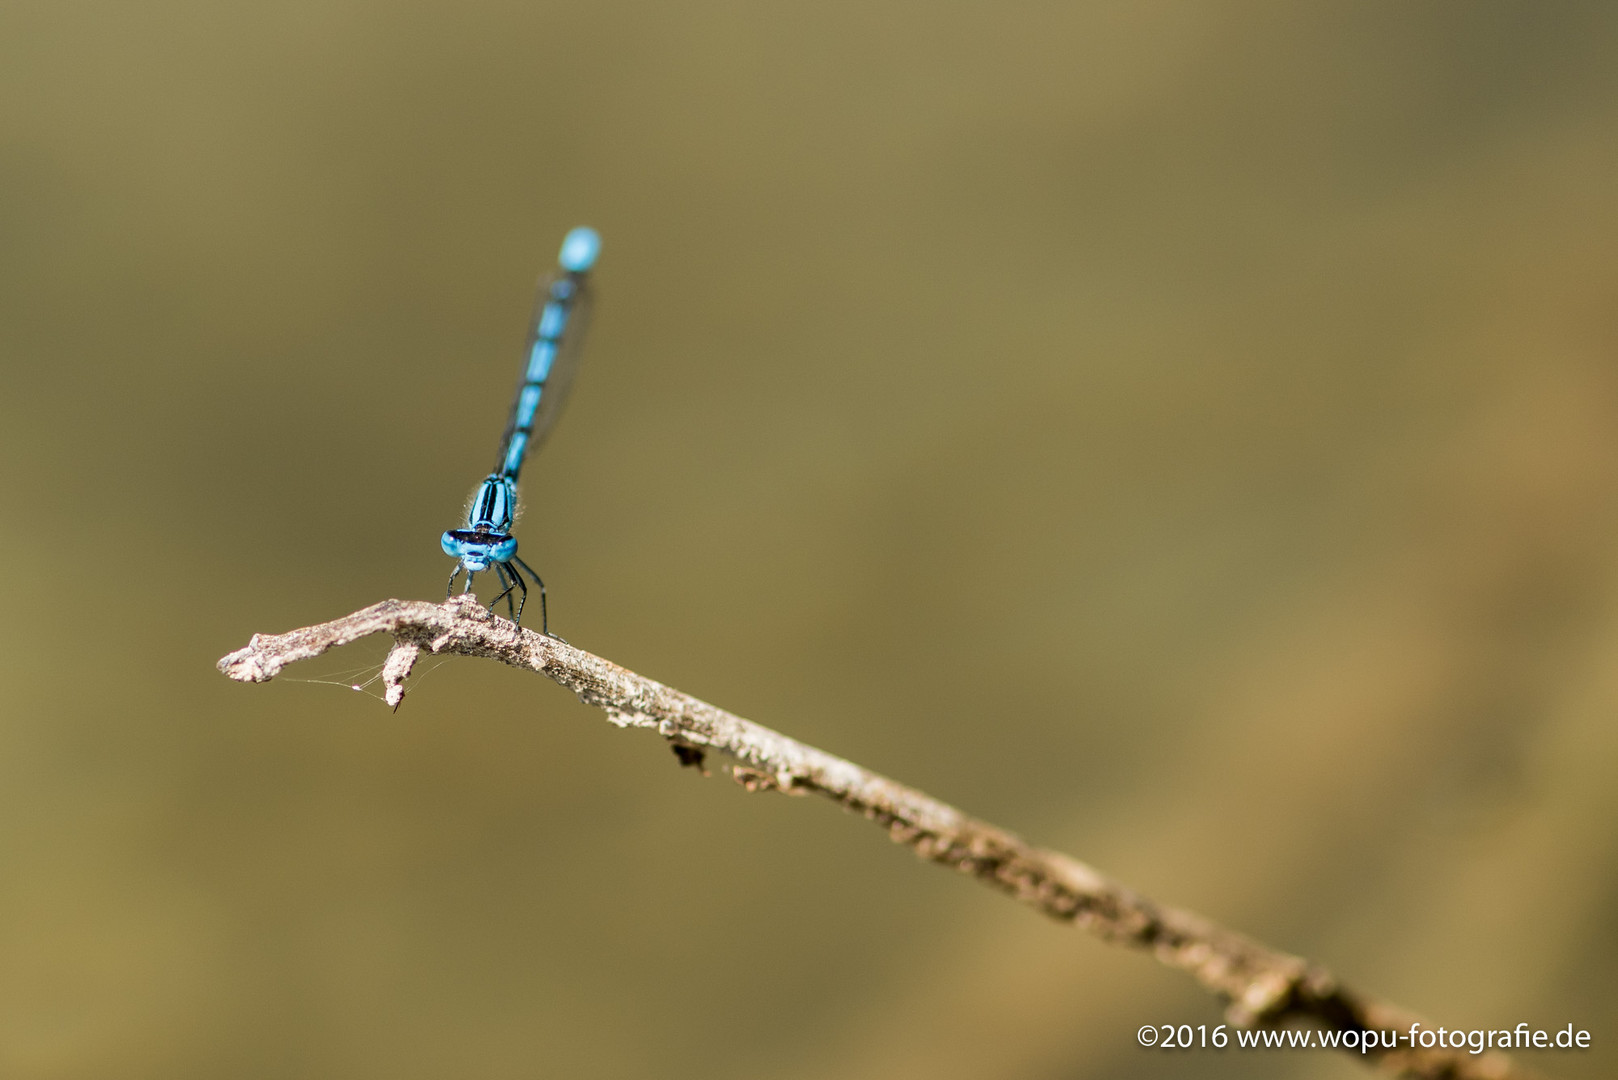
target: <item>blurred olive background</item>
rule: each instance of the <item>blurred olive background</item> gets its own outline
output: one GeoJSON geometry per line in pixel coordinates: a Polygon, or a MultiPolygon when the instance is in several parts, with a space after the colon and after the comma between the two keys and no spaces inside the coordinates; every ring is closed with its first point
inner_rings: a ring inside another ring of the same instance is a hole
{"type": "Polygon", "coordinates": [[[436,599],[451,568],[436,543],[494,457],[534,287],[567,227],[589,222],[605,236],[595,325],[567,416],[526,473],[522,550],[550,584],[552,627],[578,645],[928,790],[1168,901],[1201,911],[1449,1026],[1589,1028],[1594,1051],[1531,1057],[1555,1077],[1612,1076],[1618,971],[1618,7],[1519,3],[516,3],[493,0],[75,3],[11,0],[0,11],[0,537],[8,614],[0,628],[0,1076],[25,1078],[538,1077],[1000,1078],[1363,1077],[1359,1063],[1327,1053],[1164,1053],[1135,1046],[1138,1024],[1219,1022],[1219,1006],[1187,979],[916,861],[857,818],[683,771],[656,740],[617,731],[548,681],[467,660],[427,665],[399,713],[348,689],[385,650],[361,644],[259,688],[228,683],[212,665],[256,631],[282,632],[391,596],[436,599]]]}

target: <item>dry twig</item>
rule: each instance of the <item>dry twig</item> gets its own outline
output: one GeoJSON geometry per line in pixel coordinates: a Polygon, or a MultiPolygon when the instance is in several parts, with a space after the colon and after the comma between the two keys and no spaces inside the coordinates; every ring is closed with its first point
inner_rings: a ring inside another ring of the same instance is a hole
{"type": "MultiPolygon", "coordinates": [[[[790,794],[818,793],[877,823],[920,856],[969,874],[1058,920],[1076,923],[1106,940],[1148,949],[1163,963],[1186,971],[1228,1003],[1227,1016],[1235,1026],[1304,1025],[1337,1032],[1408,1031],[1420,1018],[1345,988],[1327,971],[1298,957],[1277,952],[1189,912],[1156,904],[1067,856],[1039,848],[911,788],[739,717],[566,644],[491,615],[473,596],[459,596],[443,604],[388,600],[340,619],[274,636],[255,635],[248,646],[220,660],[219,669],[237,681],[266,682],[288,665],[372,634],[389,633],[396,642],[383,668],[386,701],[398,707],[406,679],[422,651],[484,657],[544,674],[604,711],[618,726],[651,729],[672,743],[683,764],[700,764],[706,751],[719,751],[737,759],[732,776],[750,791],[777,790],[790,794]]],[[[1400,1075],[1428,1080],[1524,1080],[1533,1075],[1501,1053],[1401,1046],[1364,1055],[1400,1075]]]]}

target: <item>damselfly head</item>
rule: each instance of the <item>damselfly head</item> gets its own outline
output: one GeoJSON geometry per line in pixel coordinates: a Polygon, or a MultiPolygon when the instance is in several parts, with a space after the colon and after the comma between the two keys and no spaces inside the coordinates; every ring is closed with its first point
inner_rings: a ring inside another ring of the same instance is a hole
{"type": "Polygon", "coordinates": [[[441,546],[443,551],[460,562],[467,571],[479,572],[488,569],[491,564],[509,562],[516,553],[518,546],[516,538],[504,533],[477,529],[448,530],[441,535],[441,546]]]}

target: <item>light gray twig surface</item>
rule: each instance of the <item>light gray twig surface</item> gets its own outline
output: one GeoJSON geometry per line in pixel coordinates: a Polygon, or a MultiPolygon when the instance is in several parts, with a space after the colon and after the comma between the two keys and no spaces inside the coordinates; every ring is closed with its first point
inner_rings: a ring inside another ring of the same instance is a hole
{"type": "MultiPolygon", "coordinates": [[[[273,636],[255,635],[248,646],[220,660],[219,670],[240,682],[267,682],[288,665],[373,634],[390,634],[396,642],[383,668],[386,701],[397,707],[404,695],[404,683],[421,652],[480,656],[544,674],[604,711],[618,726],[651,729],[673,744],[683,763],[697,762],[704,751],[719,751],[738,759],[732,774],[747,790],[820,794],[876,822],[922,857],[969,874],[1058,920],[1077,923],[1104,939],[1148,949],[1163,963],[1184,970],[1228,1002],[1227,1016],[1235,1026],[1316,1026],[1335,1032],[1397,1031],[1406,1036],[1417,1016],[1351,992],[1324,969],[1295,956],[1277,952],[1189,912],[1155,904],[1070,857],[1040,849],[929,796],[546,636],[491,615],[469,594],[441,604],[387,600],[338,620],[273,636]]],[[[1463,1050],[1402,1046],[1365,1055],[1400,1075],[1438,1080],[1518,1080],[1534,1075],[1498,1052],[1475,1055],[1463,1050]]]]}

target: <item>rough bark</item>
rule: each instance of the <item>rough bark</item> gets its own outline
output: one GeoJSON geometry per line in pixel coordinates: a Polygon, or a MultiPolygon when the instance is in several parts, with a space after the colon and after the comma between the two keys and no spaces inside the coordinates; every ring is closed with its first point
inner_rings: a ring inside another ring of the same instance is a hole
{"type": "MultiPolygon", "coordinates": [[[[708,751],[733,757],[732,776],[748,790],[819,794],[879,824],[892,838],[927,859],[966,873],[1059,921],[1075,923],[1107,940],[1146,949],[1168,966],[1182,969],[1227,1002],[1227,1018],[1236,1026],[1312,1026],[1337,1032],[1407,1031],[1421,1018],[1346,988],[1328,970],[1295,956],[1278,952],[1192,913],[1156,903],[1109,879],[1077,859],[1042,849],[912,788],[742,718],[565,643],[493,616],[471,596],[459,596],[443,604],[387,600],[337,620],[277,635],[255,635],[247,647],[221,659],[218,669],[236,681],[267,682],[288,665],[373,634],[386,633],[396,642],[382,669],[386,700],[397,709],[412,667],[422,652],[484,657],[543,674],[571,690],[619,727],[651,729],[673,745],[683,764],[700,764],[708,751]]],[[[1359,1055],[1399,1075],[1430,1080],[1524,1080],[1535,1075],[1501,1053],[1402,1046],[1359,1055]]]]}

